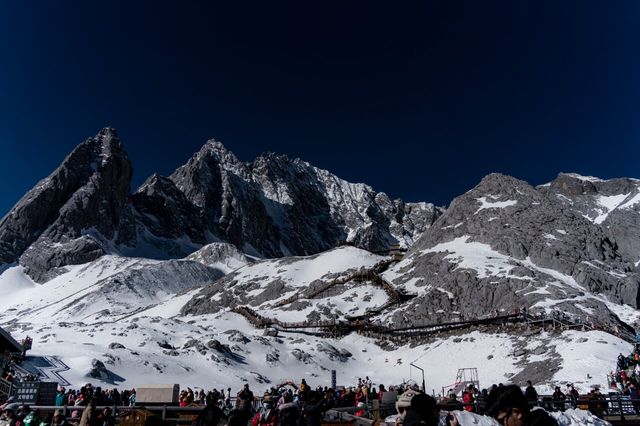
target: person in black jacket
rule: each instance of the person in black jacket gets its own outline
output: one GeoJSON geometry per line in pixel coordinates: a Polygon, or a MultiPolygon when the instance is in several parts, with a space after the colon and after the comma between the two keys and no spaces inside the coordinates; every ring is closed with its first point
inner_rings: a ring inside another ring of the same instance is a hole
{"type": "Polygon", "coordinates": [[[533,386],[532,387],[532,383],[529,379],[529,381],[527,381],[527,386],[524,394],[530,406],[538,405],[537,404],[538,396],[537,392],[533,386]]]}
{"type": "Polygon", "coordinates": [[[277,426],[297,426],[300,418],[300,413],[297,405],[293,401],[292,394],[286,393],[283,397],[283,403],[277,407],[277,426]]]}
{"type": "Polygon", "coordinates": [[[541,409],[530,410],[528,401],[520,388],[515,385],[509,385],[492,389],[487,398],[486,403],[487,414],[494,418],[500,425],[507,426],[558,426],[558,422],[545,411],[541,409]]]}
{"type": "Polygon", "coordinates": [[[403,421],[403,426],[436,426],[439,424],[440,416],[440,410],[438,409],[436,400],[430,396],[422,393],[418,393],[411,398],[410,406],[405,415],[403,421]]]}
{"type": "Polygon", "coordinates": [[[309,391],[307,394],[307,399],[303,406],[302,414],[304,418],[306,426],[320,426],[322,417],[326,409],[326,401],[318,392],[314,391],[309,391]]]}
{"type": "Polygon", "coordinates": [[[205,408],[201,411],[197,418],[193,421],[192,426],[216,426],[222,419],[226,419],[227,417],[217,403],[218,401],[214,394],[210,393],[206,398],[206,404],[205,408]]]}

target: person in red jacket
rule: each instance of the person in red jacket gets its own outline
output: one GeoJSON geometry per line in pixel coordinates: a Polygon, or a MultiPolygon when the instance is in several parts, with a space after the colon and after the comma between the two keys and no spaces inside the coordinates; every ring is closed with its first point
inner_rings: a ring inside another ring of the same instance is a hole
{"type": "Polygon", "coordinates": [[[463,409],[470,412],[475,412],[474,400],[474,387],[471,383],[463,393],[462,395],[463,409]]]}
{"type": "Polygon", "coordinates": [[[277,412],[274,406],[273,407],[273,402],[270,396],[264,396],[262,403],[262,407],[255,415],[251,422],[252,426],[276,426],[277,418],[277,412]]]}
{"type": "Polygon", "coordinates": [[[379,385],[378,400],[381,401],[382,401],[384,393],[386,392],[385,388],[383,384],[381,384],[379,385]]]}

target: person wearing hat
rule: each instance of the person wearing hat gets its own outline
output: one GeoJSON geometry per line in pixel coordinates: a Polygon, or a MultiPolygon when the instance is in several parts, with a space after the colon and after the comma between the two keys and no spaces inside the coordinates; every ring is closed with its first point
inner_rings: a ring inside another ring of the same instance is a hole
{"type": "Polygon", "coordinates": [[[7,404],[4,408],[0,417],[0,426],[15,426],[16,422],[16,416],[15,411],[18,404],[7,404]]]}
{"type": "Polygon", "coordinates": [[[51,426],[67,426],[68,424],[65,419],[62,413],[62,410],[58,409],[56,409],[53,414],[51,422],[51,426]]]}
{"type": "Polygon", "coordinates": [[[404,424],[404,419],[407,413],[411,406],[411,401],[413,397],[418,393],[412,390],[407,390],[401,394],[396,402],[396,408],[398,415],[396,419],[396,425],[398,426],[404,424]]]}
{"type": "Polygon", "coordinates": [[[270,395],[266,394],[263,398],[261,407],[252,420],[252,426],[275,426],[277,418],[277,413],[273,403],[272,397],[270,395]]]}

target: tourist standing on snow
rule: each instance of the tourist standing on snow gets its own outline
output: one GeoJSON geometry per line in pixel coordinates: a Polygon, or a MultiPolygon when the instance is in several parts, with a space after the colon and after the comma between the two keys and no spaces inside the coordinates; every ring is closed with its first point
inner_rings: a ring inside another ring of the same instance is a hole
{"type": "Polygon", "coordinates": [[[474,401],[474,387],[471,383],[463,393],[462,395],[463,409],[470,412],[475,412],[474,401]]]}
{"type": "Polygon", "coordinates": [[[245,412],[249,415],[251,414],[253,409],[252,405],[254,400],[254,395],[250,389],[249,384],[245,384],[243,390],[238,393],[237,398],[236,408],[241,411],[245,412]]]}
{"type": "Polygon", "coordinates": [[[565,403],[564,402],[566,399],[566,395],[561,391],[560,387],[557,386],[552,396],[554,402],[554,406],[556,410],[564,411],[565,407],[565,403]]]}
{"type": "Polygon", "coordinates": [[[530,406],[538,405],[537,404],[538,396],[537,392],[533,386],[532,387],[532,383],[529,379],[527,382],[527,386],[525,390],[524,394],[530,406]]]}

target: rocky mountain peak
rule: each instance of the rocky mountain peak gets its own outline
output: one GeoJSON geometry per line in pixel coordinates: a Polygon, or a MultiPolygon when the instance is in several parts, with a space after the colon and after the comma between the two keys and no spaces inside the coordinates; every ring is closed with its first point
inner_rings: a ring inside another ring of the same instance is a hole
{"type": "Polygon", "coordinates": [[[222,142],[212,139],[205,143],[201,149],[194,156],[197,160],[211,162],[212,160],[219,164],[226,169],[236,169],[243,166],[243,164],[222,142]]]}
{"type": "Polygon", "coordinates": [[[95,136],[78,145],[48,177],[42,180],[21,199],[0,223],[0,262],[9,263],[19,259],[35,279],[43,279],[45,272],[54,267],[91,260],[107,251],[105,242],[111,240],[118,242],[130,241],[134,233],[131,213],[127,208],[132,167],[128,157],[114,130],[106,127],[95,136]]]}

